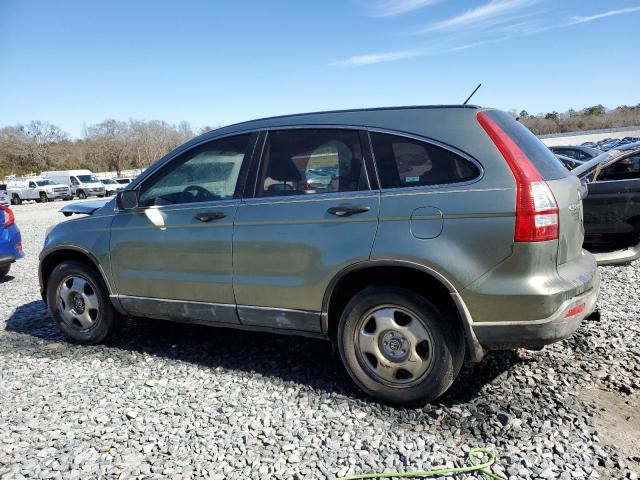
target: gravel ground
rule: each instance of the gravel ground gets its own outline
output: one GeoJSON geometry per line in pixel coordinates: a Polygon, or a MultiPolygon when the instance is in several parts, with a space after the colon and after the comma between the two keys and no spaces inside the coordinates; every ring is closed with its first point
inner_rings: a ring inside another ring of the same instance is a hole
{"type": "Polygon", "coordinates": [[[375,470],[401,470],[462,463],[467,449],[483,445],[493,449],[500,459],[498,471],[510,478],[636,478],[640,469],[640,297],[640,265],[602,268],[601,320],[587,321],[573,338],[538,352],[525,351],[492,353],[480,364],[467,363],[453,387],[439,402],[420,409],[398,409],[376,403],[356,390],[327,342],[150,321],[133,321],[118,338],[107,346],[84,347],[67,344],[55,328],[38,294],[37,257],[47,227],[63,219],[57,211],[62,202],[14,207],[27,254],[0,286],[0,478],[322,478],[375,470]]]}

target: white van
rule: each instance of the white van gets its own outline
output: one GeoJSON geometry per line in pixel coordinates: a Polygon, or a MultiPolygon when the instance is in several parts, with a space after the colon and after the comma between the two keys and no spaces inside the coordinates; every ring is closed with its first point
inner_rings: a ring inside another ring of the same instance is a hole
{"type": "Polygon", "coordinates": [[[38,202],[46,202],[51,200],[60,199],[71,200],[72,196],[70,189],[67,185],[59,183],[51,179],[36,177],[32,178],[9,181],[5,190],[13,205],[19,205],[26,200],[34,200],[38,202]]]}
{"type": "Polygon", "coordinates": [[[48,178],[57,183],[61,183],[69,186],[72,195],[76,195],[80,200],[92,196],[105,197],[105,187],[95,175],[89,170],[68,170],[66,171],[52,171],[42,172],[41,177],[48,178]]]}

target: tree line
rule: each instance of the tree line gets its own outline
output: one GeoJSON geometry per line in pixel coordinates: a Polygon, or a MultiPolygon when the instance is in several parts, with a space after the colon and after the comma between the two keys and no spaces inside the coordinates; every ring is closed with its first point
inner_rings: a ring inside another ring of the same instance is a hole
{"type": "MultiPolygon", "coordinates": [[[[84,127],[82,137],[74,140],[57,126],[45,121],[37,121],[0,128],[0,178],[9,175],[21,175],[49,170],[60,170],[85,168],[96,172],[105,171],[120,171],[130,169],[144,169],[175,147],[199,134],[212,128],[204,127],[195,131],[187,121],[174,125],[159,120],[149,121],[131,120],[127,122],[108,119],[102,122],[84,127]]],[[[622,106],[609,110],[600,104],[577,111],[571,109],[564,113],[552,112],[531,115],[525,111],[509,110],[512,114],[537,135],[640,125],[640,104],[633,106],[622,106]]]]}
{"type": "Polygon", "coordinates": [[[623,105],[609,111],[602,105],[591,106],[578,111],[571,109],[563,113],[555,111],[531,115],[525,110],[519,111],[511,109],[510,113],[517,118],[534,133],[538,135],[579,131],[603,129],[631,126],[640,126],[640,103],[634,106],[623,105]]]}
{"type": "Polygon", "coordinates": [[[195,131],[186,121],[175,126],[159,120],[149,121],[131,120],[127,122],[108,119],[102,122],[84,127],[81,139],[73,139],[57,126],[45,121],[37,121],[0,128],[0,178],[10,175],[22,175],[49,170],[88,169],[95,172],[112,171],[120,172],[129,169],[144,169],[172,149],[198,134],[211,129],[207,126],[195,131]]]}

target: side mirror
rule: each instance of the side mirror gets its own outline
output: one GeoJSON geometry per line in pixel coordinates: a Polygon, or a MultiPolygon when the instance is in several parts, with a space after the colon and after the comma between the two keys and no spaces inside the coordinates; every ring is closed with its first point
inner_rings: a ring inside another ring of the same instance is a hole
{"type": "Polygon", "coordinates": [[[119,210],[129,211],[135,209],[139,207],[138,200],[138,194],[137,190],[124,190],[117,193],[116,199],[116,203],[119,210]]]}

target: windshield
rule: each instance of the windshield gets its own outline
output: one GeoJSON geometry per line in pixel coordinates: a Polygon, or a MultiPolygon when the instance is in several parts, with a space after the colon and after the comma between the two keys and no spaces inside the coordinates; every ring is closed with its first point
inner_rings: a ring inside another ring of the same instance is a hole
{"type": "Polygon", "coordinates": [[[45,186],[54,185],[56,184],[52,181],[47,179],[48,180],[40,180],[36,181],[36,184],[39,186],[45,186]]]}
{"type": "Polygon", "coordinates": [[[94,175],[79,175],[77,178],[83,183],[97,183],[99,182],[96,176],[94,175]]]}
{"type": "Polygon", "coordinates": [[[115,180],[111,179],[104,179],[102,180],[101,180],[103,184],[117,184],[117,182],[115,180]]]}

